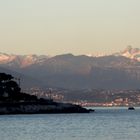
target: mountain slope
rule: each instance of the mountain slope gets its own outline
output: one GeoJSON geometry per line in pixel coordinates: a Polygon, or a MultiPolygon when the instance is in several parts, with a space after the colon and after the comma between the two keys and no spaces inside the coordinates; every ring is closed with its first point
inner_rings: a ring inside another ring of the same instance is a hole
{"type": "Polygon", "coordinates": [[[96,58],[84,56],[75,56],[68,54],[66,55],[60,55],[49,59],[40,65],[35,64],[30,66],[23,69],[22,70],[23,73],[31,75],[32,77],[34,76],[38,79],[42,80],[44,83],[46,82],[50,85],[54,87],[70,88],[70,89],[74,88],[74,89],[95,88],[104,88],[108,89],[113,88],[137,88],[139,87],[140,79],[140,70],[139,68],[140,64],[138,61],[132,60],[122,56],[109,56],[96,58]]]}
{"type": "Polygon", "coordinates": [[[127,47],[127,48],[119,53],[115,53],[114,55],[122,56],[132,59],[136,59],[134,60],[140,61],[140,49],[138,48],[133,48],[130,46],[127,47]]]}
{"type": "Polygon", "coordinates": [[[12,61],[13,56],[9,56],[5,55],[2,57],[0,66],[23,74],[29,77],[34,77],[30,79],[37,79],[31,81],[25,82],[25,86],[32,85],[36,80],[39,87],[43,85],[47,87],[57,87],[73,89],[81,89],[94,88],[117,89],[134,89],[140,87],[140,62],[132,57],[127,57],[124,55],[128,53],[135,56],[139,54],[139,50],[137,48],[135,51],[131,48],[128,48],[124,51],[111,55],[99,57],[89,57],[84,55],[76,56],[70,54],[58,55],[53,57],[41,56],[34,55],[26,56],[15,56],[12,61]],[[6,58],[9,57],[9,59],[6,58]]]}
{"type": "MultiPolygon", "coordinates": [[[[16,79],[20,79],[20,85],[22,89],[33,87],[44,87],[44,83],[38,79],[34,78],[30,76],[28,76],[22,73],[16,72],[16,71],[1,67],[0,68],[0,73],[5,73],[13,75],[16,79]]],[[[18,80],[17,82],[19,82],[18,80]]]]}
{"type": "Polygon", "coordinates": [[[13,55],[13,54],[11,55],[3,53],[0,53],[0,64],[2,65],[6,65],[12,67],[21,67],[21,68],[29,66],[33,64],[41,63],[41,62],[46,60],[47,58],[48,60],[48,56],[42,55],[13,55]]]}

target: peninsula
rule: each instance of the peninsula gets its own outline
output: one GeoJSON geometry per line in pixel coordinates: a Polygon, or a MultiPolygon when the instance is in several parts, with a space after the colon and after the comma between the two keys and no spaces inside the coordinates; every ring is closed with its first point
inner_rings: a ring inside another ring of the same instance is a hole
{"type": "MultiPolygon", "coordinates": [[[[54,102],[54,101],[50,99],[38,98],[38,97],[34,95],[30,95],[26,93],[21,92],[21,90],[19,84],[17,84],[17,80],[19,79],[15,79],[12,75],[4,73],[0,73],[0,115],[9,114],[38,114],[57,113],[88,113],[91,111],[78,105],[75,105],[67,103],[62,103],[54,102]]],[[[94,111],[93,109],[92,111],[94,111]]]]}

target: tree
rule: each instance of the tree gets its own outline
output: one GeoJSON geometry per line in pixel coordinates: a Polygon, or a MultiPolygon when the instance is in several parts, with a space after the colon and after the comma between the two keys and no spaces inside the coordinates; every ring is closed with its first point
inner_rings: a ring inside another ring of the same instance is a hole
{"type": "Polygon", "coordinates": [[[14,77],[9,74],[1,73],[0,74],[0,82],[4,82],[12,80],[14,77]]]}
{"type": "Polygon", "coordinates": [[[11,97],[15,95],[13,94],[17,94],[20,93],[20,89],[21,90],[18,84],[13,80],[15,78],[9,74],[1,73],[0,74],[0,96],[5,97],[11,97]]]}
{"type": "Polygon", "coordinates": [[[2,73],[0,73],[0,102],[18,102],[22,101],[26,102],[33,101],[31,102],[36,101],[38,100],[36,96],[27,94],[28,93],[22,93],[20,88],[16,81],[13,80],[16,79],[12,76],[8,74],[2,73]]]}

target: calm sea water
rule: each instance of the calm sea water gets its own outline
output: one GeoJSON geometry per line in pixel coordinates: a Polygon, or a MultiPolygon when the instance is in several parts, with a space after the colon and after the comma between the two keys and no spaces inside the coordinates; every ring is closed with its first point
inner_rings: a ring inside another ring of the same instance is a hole
{"type": "Polygon", "coordinates": [[[140,108],[136,108],[136,110],[134,111],[130,111],[126,109],[128,108],[94,108],[96,109],[96,113],[84,114],[56,114],[34,115],[9,115],[0,116],[0,140],[140,140],[140,108]]]}

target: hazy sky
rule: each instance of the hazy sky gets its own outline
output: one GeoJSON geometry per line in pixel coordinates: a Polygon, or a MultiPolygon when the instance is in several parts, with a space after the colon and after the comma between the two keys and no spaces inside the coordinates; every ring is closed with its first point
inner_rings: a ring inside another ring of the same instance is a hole
{"type": "Polygon", "coordinates": [[[52,55],[66,53],[82,54],[115,52],[124,49],[127,45],[131,45],[134,47],[140,47],[140,0],[0,0],[0,52],[14,53],[23,54],[29,54],[33,53],[42,54],[48,54],[52,55]]]}

